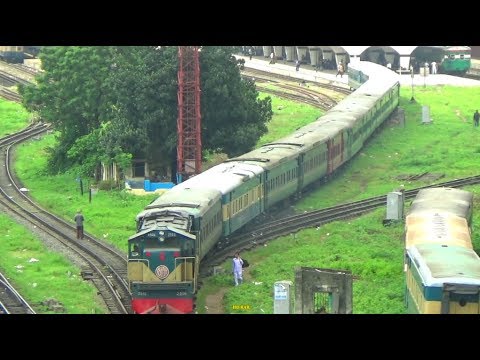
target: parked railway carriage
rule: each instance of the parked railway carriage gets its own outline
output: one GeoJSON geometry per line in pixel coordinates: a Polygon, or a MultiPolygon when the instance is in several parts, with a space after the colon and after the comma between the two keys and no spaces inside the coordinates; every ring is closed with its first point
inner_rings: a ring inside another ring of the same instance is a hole
{"type": "Polygon", "coordinates": [[[420,190],[416,197],[406,218],[405,236],[406,256],[406,289],[405,298],[407,311],[411,313],[435,313],[440,314],[479,313],[480,289],[480,259],[472,248],[471,237],[471,226],[473,199],[473,194],[464,190],[449,188],[430,188],[420,190]]]}
{"type": "Polygon", "coordinates": [[[0,46],[0,60],[2,60],[9,63],[22,63],[24,59],[24,46],[0,46]]]}
{"type": "Polygon", "coordinates": [[[463,247],[472,248],[471,237],[471,227],[473,208],[473,194],[470,192],[453,188],[429,188],[420,190],[412,204],[405,221],[405,247],[408,248],[414,245],[424,243],[434,243],[463,246],[463,247]]]}
{"type": "Polygon", "coordinates": [[[417,48],[412,54],[416,61],[416,63],[422,66],[426,62],[430,64],[433,60],[440,65],[438,69],[440,73],[450,74],[455,75],[464,74],[471,68],[471,48],[467,46],[423,46],[417,48]]]}
{"type": "Polygon", "coordinates": [[[347,161],[358,151],[369,136],[398,104],[399,84],[391,71],[379,65],[362,62],[349,67],[366,75],[361,78],[370,80],[313,123],[298,129],[290,135],[218,165],[176,186],[146,207],[137,217],[137,234],[129,238],[129,252],[128,275],[133,298],[133,308],[136,313],[156,312],[171,313],[187,313],[193,311],[193,300],[199,263],[208,251],[223,237],[230,235],[264,211],[284,200],[301,192],[307,185],[330,174],[347,161]]]}
{"type": "Polygon", "coordinates": [[[444,73],[451,74],[464,74],[470,69],[471,65],[471,48],[466,46],[450,46],[445,48],[442,61],[440,65],[440,71],[444,73]]]}
{"type": "Polygon", "coordinates": [[[434,314],[480,314],[480,259],[474,250],[462,247],[437,244],[418,244],[407,249],[407,271],[406,275],[407,289],[406,297],[407,311],[411,313],[434,314]]]}

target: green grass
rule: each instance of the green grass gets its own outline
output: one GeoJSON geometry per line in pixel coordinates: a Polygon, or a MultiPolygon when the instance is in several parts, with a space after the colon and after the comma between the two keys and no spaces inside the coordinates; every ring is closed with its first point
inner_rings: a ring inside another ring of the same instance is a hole
{"type": "Polygon", "coordinates": [[[1,120],[0,129],[0,137],[13,133],[17,132],[24,128],[28,125],[28,121],[30,117],[29,113],[20,105],[16,103],[11,102],[0,99],[0,122],[1,120]]]}
{"type": "MultiPolygon", "coordinates": [[[[368,218],[358,219],[346,222],[334,222],[321,227],[304,230],[295,235],[283,237],[253,251],[243,254],[250,262],[248,281],[240,287],[235,287],[225,295],[226,309],[232,309],[233,305],[246,304],[252,306],[250,311],[241,310],[237,313],[273,313],[273,285],[275,281],[284,280],[294,281],[294,268],[311,267],[351,270],[354,275],[354,305],[355,313],[403,313],[403,286],[402,269],[403,249],[401,245],[403,230],[401,225],[389,228],[379,227],[384,216],[384,209],[373,212],[368,218]]],[[[232,279],[229,275],[224,286],[230,286],[232,279]]],[[[231,265],[229,260],[225,265],[228,269],[231,265]]]]}
{"type": "Polygon", "coordinates": [[[269,96],[272,98],[272,109],[274,114],[272,119],[268,124],[268,133],[260,138],[257,144],[258,147],[288,135],[295,131],[298,128],[314,121],[324,113],[322,110],[303,104],[298,103],[264,93],[260,93],[260,99],[269,96]]]}
{"type": "Polygon", "coordinates": [[[63,305],[67,314],[100,314],[109,312],[101,304],[96,294],[98,290],[89,282],[83,281],[80,275],[80,269],[72,264],[63,256],[48,249],[39,239],[35,237],[25,228],[15,223],[4,215],[0,213],[0,252],[2,256],[1,265],[2,271],[22,295],[27,300],[37,313],[55,313],[41,303],[48,299],[54,299],[63,305]]]}
{"type": "Polygon", "coordinates": [[[45,174],[46,160],[46,148],[54,144],[54,136],[47,136],[44,140],[24,143],[17,148],[18,160],[16,164],[16,172],[26,187],[30,190],[29,195],[41,204],[46,209],[56,213],[73,224],[73,219],[77,210],[81,209],[85,219],[84,225],[85,231],[92,234],[98,238],[102,238],[126,252],[128,237],[135,233],[135,215],[158,195],[135,196],[124,191],[98,191],[92,198],[90,203],[88,190],[89,184],[85,179],[83,196],[76,175],[72,173],[55,176],[49,176],[45,174]]]}

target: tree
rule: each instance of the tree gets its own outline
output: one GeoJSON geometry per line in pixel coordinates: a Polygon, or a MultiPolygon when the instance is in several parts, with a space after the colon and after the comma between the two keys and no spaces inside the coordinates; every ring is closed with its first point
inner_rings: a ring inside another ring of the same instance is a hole
{"type": "Polygon", "coordinates": [[[114,50],[115,67],[109,79],[109,86],[113,95],[114,110],[111,115],[112,119],[112,126],[108,132],[106,141],[115,146],[146,160],[154,168],[169,167],[171,150],[176,147],[177,89],[177,47],[119,47],[114,50]]]}
{"type": "Polygon", "coordinates": [[[245,80],[241,78],[237,59],[231,54],[236,50],[231,47],[202,47],[200,60],[202,95],[201,99],[202,117],[202,146],[206,149],[224,152],[231,156],[237,156],[253,149],[259,138],[268,131],[266,123],[272,119],[271,99],[268,97],[262,100],[257,99],[258,94],[253,81],[245,80]]]}
{"type": "MultiPolygon", "coordinates": [[[[52,123],[58,132],[58,145],[52,152],[49,161],[52,173],[62,171],[72,166],[82,164],[81,173],[91,174],[95,163],[122,159],[123,163],[132,156],[146,159],[153,170],[169,167],[177,145],[177,78],[178,66],[177,47],[47,47],[41,53],[42,65],[45,73],[39,76],[35,86],[25,86],[20,89],[27,109],[38,112],[41,118],[52,123]]],[[[239,63],[232,54],[236,50],[232,47],[202,47],[200,55],[201,77],[202,145],[204,150],[223,151],[232,157],[252,149],[260,137],[267,132],[266,123],[272,118],[271,99],[257,100],[258,93],[253,82],[240,78],[239,63]]]]}
{"type": "MultiPolygon", "coordinates": [[[[177,130],[176,123],[178,114],[177,99],[178,84],[177,79],[178,66],[177,47],[118,47],[114,53],[115,66],[110,78],[110,87],[115,97],[115,112],[111,114],[112,126],[107,133],[110,143],[147,161],[152,169],[165,168],[169,166],[172,160],[170,154],[174,154],[177,144],[177,130]]],[[[237,61],[232,55],[233,47],[203,47],[200,53],[202,130],[202,139],[203,149],[226,152],[229,156],[235,156],[252,149],[258,140],[267,130],[265,123],[269,121],[273,115],[270,98],[257,100],[258,93],[253,82],[241,79],[237,61]]]]}
{"type": "MultiPolygon", "coordinates": [[[[108,90],[105,86],[105,80],[109,77],[112,60],[112,47],[83,47],[73,46],[71,47],[45,47],[40,54],[42,67],[45,72],[37,77],[37,85],[25,86],[20,86],[19,91],[23,98],[23,103],[28,110],[37,112],[42,119],[51,123],[58,132],[58,146],[52,150],[49,162],[51,171],[55,173],[65,170],[70,167],[76,162],[82,162],[87,159],[70,158],[66,155],[77,139],[91,133],[100,127],[101,123],[105,120],[109,105],[107,101],[108,90]]],[[[102,151],[98,142],[92,142],[98,152],[102,151]]]]}

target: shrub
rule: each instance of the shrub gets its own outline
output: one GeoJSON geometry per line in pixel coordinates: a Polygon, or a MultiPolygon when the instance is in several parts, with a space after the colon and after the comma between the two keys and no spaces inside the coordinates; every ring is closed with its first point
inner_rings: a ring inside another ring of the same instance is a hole
{"type": "Polygon", "coordinates": [[[98,189],[101,190],[109,190],[116,189],[117,187],[115,180],[101,180],[97,185],[98,189]]]}

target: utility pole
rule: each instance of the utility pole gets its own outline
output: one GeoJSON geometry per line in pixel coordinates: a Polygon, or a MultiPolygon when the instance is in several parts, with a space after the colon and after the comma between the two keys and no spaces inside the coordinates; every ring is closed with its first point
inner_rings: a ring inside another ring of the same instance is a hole
{"type": "Polygon", "coordinates": [[[414,70],[413,66],[410,66],[411,79],[412,83],[411,88],[412,86],[412,96],[410,100],[410,102],[415,102],[414,93],[414,70]]]}

